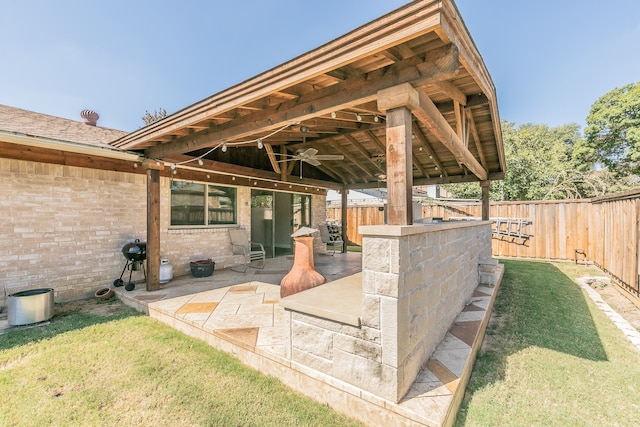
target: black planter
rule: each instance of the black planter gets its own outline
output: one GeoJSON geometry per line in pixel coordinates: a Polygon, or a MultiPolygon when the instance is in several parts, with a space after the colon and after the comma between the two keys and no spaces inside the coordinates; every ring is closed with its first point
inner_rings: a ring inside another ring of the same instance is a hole
{"type": "Polygon", "coordinates": [[[191,273],[193,277],[207,277],[212,275],[215,267],[215,262],[210,259],[205,260],[200,260],[191,262],[190,265],[191,273]]]}

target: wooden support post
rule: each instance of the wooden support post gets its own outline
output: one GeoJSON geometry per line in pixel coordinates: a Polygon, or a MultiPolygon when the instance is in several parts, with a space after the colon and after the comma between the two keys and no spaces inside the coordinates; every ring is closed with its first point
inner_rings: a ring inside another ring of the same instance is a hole
{"type": "Polygon", "coordinates": [[[481,181],[480,184],[482,191],[482,220],[490,220],[490,209],[489,194],[489,190],[491,185],[491,181],[481,181]]]}
{"type": "Polygon", "coordinates": [[[347,252],[347,248],[348,236],[347,230],[348,224],[348,194],[349,190],[344,186],[341,193],[341,231],[342,235],[343,247],[342,252],[345,253],[347,252]]]}
{"type": "Polygon", "coordinates": [[[418,102],[416,91],[409,85],[402,85],[379,91],[378,94],[378,106],[381,111],[386,111],[386,140],[387,194],[387,224],[392,225],[409,225],[413,224],[412,193],[413,180],[412,161],[412,115],[411,110],[418,102]]]}
{"type": "Polygon", "coordinates": [[[144,160],[143,165],[147,173],[147,239],[146,243],[147,269],[146,273],[147,279],[146,287],[147,291],[154,291],[160,288],[159,274],[160,270],[160,172],[164,167],[163,163],[152,160],[144,160]]]}

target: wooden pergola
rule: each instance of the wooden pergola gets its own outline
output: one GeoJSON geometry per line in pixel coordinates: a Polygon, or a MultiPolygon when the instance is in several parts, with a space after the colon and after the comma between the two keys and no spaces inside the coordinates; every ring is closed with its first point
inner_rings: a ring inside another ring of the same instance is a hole
{"type": "Polygon", "coordinates": [[[388,224],[412,224],[412,186],[478,181],[483,187],[483,216],[488,219],[488,190],[490,181],[504,178],[505,162],[494,84],[452,0],[420,0],[413,2],[316,49],[190,106],[113,142],[117,148],[144,153],[148,179],[148,237],[149,286],[155,289],[159,268],[159,177],[173,172],[164,165],[185,166],[179,175],[186,179],[239,184],[246,177],[247,185],[270,188],[276,183],[285,183],[296,191],[335,189],[342,192],[344,207],[348,190],[387,187],[388,224]],[[300,153],[310,148],[317,150],[318,161],[300,161],[300,153]]]}

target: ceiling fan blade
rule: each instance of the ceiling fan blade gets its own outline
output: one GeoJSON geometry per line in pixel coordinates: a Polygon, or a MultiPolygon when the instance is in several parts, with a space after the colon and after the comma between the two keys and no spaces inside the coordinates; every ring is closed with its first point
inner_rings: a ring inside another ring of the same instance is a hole
{"type": "Polygon", "coordinates": [[[314,148],[309,148],[305,150],[298,153],[301,157],[311,157],[315,156],[318,152],[318,150],[314,148]]]}
{"type": "Polygon", "coordinates": [[[321,165],[321,162],[316,159],[315,157],[310,157],[312,158],[306,158],[300,159],[303,161],[314,166],[318,166],[321,165]]]}
{"type": "Polygon", "coordinates": [[[323,155],[321,154],[314,157],[319,160],[344,160],[344,156],[342,155],[333,155],[329,154],[323,155]]]}

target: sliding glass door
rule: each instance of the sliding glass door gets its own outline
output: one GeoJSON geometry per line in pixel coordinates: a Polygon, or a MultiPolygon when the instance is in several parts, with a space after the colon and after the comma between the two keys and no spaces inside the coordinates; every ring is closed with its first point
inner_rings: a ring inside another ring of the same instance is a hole
{"type": "Polygon", "coordinates": [[[293,253],[293,242],[291,235],[301,227],[310,226],[311,216],[311,196],[298,194],[260,190],[252,190],[251,197],[251,240],[263,244],[268,258],[289,255],[293,253]]]}

